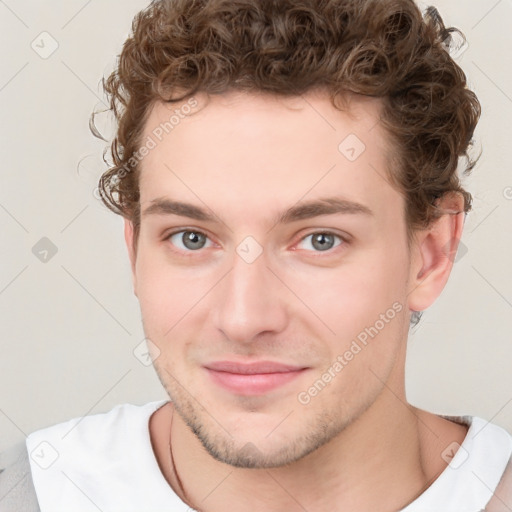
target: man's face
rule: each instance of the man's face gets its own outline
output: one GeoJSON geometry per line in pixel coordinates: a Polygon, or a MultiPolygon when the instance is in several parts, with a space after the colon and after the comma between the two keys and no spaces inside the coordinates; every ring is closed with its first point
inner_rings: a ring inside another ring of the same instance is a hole
{"type": "MultiPolygon", "coordinates": [[[[326,96],[307,94],[303,98],[285,99],[232,93],[212,98],[206,106],[180,121],[142,160],[140,185],[142,218],[134,269],[135,290],[140,302],[145,333],[155,347],[155,367],[176,408],[213,457],[231,464],[248,467],[271,467],[295,461],[324,444],[377,404],[387,381],[403,379],[404,350],[408,329],[407,286],[410,262],[406,241],[403,196],[386,182],[386,138],[378,123],[380,105],[377,100],[352,99],[349,113],[336,110],[326,96]],[[275,374],[242,375],[211,370],[219,362],[247,363],[264,361],[284,364],[298,371],[275,374]],[[363,206],[331,213],[313,207],[296,209],[320,200],[325,208],[345,199],[363,206]],[[204,218],[162,202],[181,202],[204,212],[204,218]]],[[[156,104],[147,122],[144,140],[171,117],[177,105],[156,104]]]]}

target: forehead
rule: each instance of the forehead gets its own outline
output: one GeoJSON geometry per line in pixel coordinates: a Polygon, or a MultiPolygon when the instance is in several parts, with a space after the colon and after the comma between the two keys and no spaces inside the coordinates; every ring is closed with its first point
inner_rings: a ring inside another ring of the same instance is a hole
{"type": "Polygon", "coordinates": [[[388,141],[379,123],[381,105],[379,100],[352,96],[341,111],[335,108],[327,95],[316,93],[290,98],[236,92],[209,97],[202,96],[175,104],[156,103],[145,125],[143,141],[152,141],[152,148],[140,163],[140,187],[142,208],[158,198],[167,197],[213,208],[220,213],[224,211],[241,219],[254,219],[267,213],[271,215],[299,201],[334,195],[364,204],[377,212],[391,209],[390,216],[402,212],[401,196],[387,181],[388,141]]]}

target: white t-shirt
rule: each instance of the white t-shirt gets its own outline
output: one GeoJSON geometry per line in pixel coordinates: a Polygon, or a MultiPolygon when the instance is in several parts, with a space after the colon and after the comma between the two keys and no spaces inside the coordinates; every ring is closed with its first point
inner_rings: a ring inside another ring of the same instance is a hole
{"type": "MultiPolygon", "coordinates": [[[[117,406],[109,412],[75,419],[33,432],[26,440],[33,480],[41,512],[179,512],[188,512],[192,510],[176,495],[161,473],[152,448],[149,430],[149,419],[152,413],[168,401],[163,400],[140,406],[125,404],[117,406]]],[[[446,469],[422,495],[400,512],[481,512],[491,499],[512,454],[512,436],[502,428],[477,417],[446,417],[470,426],[467,435],[460,447],[454,445],[455,455],[446,469]]]]}

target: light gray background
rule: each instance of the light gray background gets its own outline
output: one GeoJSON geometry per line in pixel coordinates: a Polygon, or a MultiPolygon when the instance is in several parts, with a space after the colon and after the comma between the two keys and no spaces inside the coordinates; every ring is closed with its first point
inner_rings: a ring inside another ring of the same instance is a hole
{"type": "MultiPolygon", "coordinates": [[[[144,338],[137,301],[132,292],[129,267],[122,234],[122,220],[109,212],[94,196],[97,179],[104,169],[101,157],[105,144],[93,138],[88,129],[89,113],[102,106],[101,78],[108,75],[130,29],[133,15],[149,3],[145,0],[74,0],[70,1],[0,0],[0,36],[2,40],[0,91],[1,120],[0,253],[0,451],[36,429],[71,418],[104,411],[121,402],[141,403],[166,397],[152,368],[144,366],[132,353],[144,338]],[[42,237],[48,237],[59,251],[45,263],[39,260],[31,250],[42,237]],[[51,40],[39,34],[47,31],[60,47],[45,60],[31,47],[32,41],[39,52],[49,51],[51,40]]],[[[484,153],[471,178],[464,181],[474,196],[474,211],[467,217],[461,250],[450,280],[438,302],[424,315],[419,327],[411,336],[407,371],[408,401],[437,413],[478,415],[512,430],[512,282],[510,266],[512,259],[512,179],[510,157],[512,118],[512,0],[491,1],[477,0],[439,0],[435,2],[448,25],[460,27],[469,39],[469,48],[458,58],[484,108],[476,139],[484,153]]]]}

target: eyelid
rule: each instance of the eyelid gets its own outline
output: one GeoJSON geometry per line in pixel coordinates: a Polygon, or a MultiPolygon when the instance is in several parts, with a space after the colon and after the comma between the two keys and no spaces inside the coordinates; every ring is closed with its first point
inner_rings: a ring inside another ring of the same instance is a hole
{"type": "Polygon", "coordinates": [[[198,233],[204,235],[210,239],[211,241],[212,239],[206,230],[192,227],[190,227],[184,226],[186,227],[182,227],[169,230],[171,231],[166,231],[163,236],[163,239],[166,240],[172,236],[177,234],[180,233],[187,232],[191,232],[198,233]]]}
{"type": "Polygon", "coordinates": [[[320,234],[328,235],[336,237],[342,242],[332,248],[324,251],[315,251],[300,249],[298,250],[304,250],[309,253],[321,256],[323,254],[327,255],[331,255],[338,251],[336,250],[343,247],[351,242],[351,238],[347,235],[342,234],[329,229],[315,229],[305,234],[301,235],[299,239],[293,246],[293,250],[297,250],[296,246],[307,238],[313,235],[320,234]]]}
{"type": "MultiPolygon", "coordinates": [[[[198,229],[190,227],[181,227],[181,228],[169,231],[164,234],[163,239],[164,242],[170,242],[170,238],[175,235],[186,232],[192,232],[198,234],[204,235],[210,243],[214,245],[218,245],[212,238],[209,234],[202,229],[198,229]]],[[[177,247],[171,243],[174,248],[173,250],[181,254],[192,255],[195,253],[199,253],[204,251],[202,249],[207,249],[212,247],[207,247],[196,251],[190,250],[185,251],[177,247]]]]}

